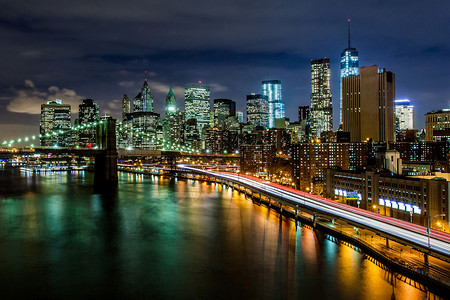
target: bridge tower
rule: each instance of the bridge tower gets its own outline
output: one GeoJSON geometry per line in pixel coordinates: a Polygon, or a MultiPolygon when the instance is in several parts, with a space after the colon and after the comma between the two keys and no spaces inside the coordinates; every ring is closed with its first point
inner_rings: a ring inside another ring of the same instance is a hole
{"type": "Polygon", "coordinates": [[[97,126],[96,135],[96,144],[101,151],[95,155],[94,178],[95,184],[117,184],[118,178],[118,172],[117,163],[118,155],[116,145],[116,119],[109,118],[97,126]]]}

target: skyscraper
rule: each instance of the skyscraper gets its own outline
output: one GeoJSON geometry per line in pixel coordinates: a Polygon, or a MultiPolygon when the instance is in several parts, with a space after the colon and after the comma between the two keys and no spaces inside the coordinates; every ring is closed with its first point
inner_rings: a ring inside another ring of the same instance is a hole
{"type": "Polygon", "coordinates": [[[309,120],[310,118],[310,107],[307,105],[303,105],[298,107],[299,122],[301,123],[304,120],[309,120]]]}
{"type": "Polygon", "coordinates": [[[45,104],[41,104],[41,109],[40,132],[41,137],[40,140],[41,146],[52,146],[56,145],[61,146],[67,146],[70,142],[70,138],[66,135],[51,135],[56,130],[67,130],[71,128],[71,106],[67,104],[62,104],[62,100],[57,99],[54,101],[49,101],[45,104]]]}
{"type": "Polygon", "coordinates": [[[236,102],[232,100],[228,99],[214,99],[214,127],[221,127],[226,119],[227,117],[236,115],[236,102]]]}
{"type": "Polygon", "coordinates": [[[342,110],[343,106],[342,101],[343,101],[342,90],[343,86],[342,85],[342,79],[346,77],[359,74],[359,62],[358,51],[354,48],[351,47],[350,38],[350,19],[348,19],[348,44],[347,48],[343,50],[341,54],[340,63],[340,117],[340,126],[342,123],[342,110]]]}
{"type": "Polygon", "coordinates": [[[236,116],[238,120],[239,123],[243,123],[244,122],[244,118],[243,113],[242,111],[236,111],[236,116]]]}
{"type": "MultiPolygon", "coordinates": [[[[91,124],[100,120],[99,111],[99,105],[91,99],[85,99],[79,106],[79,113],[78,124],[80,125],[91,124]]],[[[89,127],[79,131],[78,140],[80,146],[84,147],[88,146],[89,147],[94,146],[95,142],[96,127],[89,127]]]]}
{"type": "Polygon", "coordinates": [[[146,78],[143,85],[143,86],[141,90],[141,99],[142,111],[145,112],[153,112],[153,97],[151,97],[151,91],[148,85],[147,80],[146,78]]]}
{"type": "Polygon", "coordinates": [[[371,138],[376,142],[395,142],[394,135],[395,130],[394,123],[395,74],[386,70],[375,66],[369,67],[362,67],[359,75],[355,75],[343,78],[343,110],[342,127],[344,131],[350,132],[350,138],[351,142],[363,142],[371,138]]]}
{"type": "Polygon", "coordinates": [[[166,117],[169,113],[169,115],[177,111],[176,98],[174,92],[173,94],[172,86],[170,86],[170,89],[166,97],[165,110],[166,117]]]}
{"type": "Polygon", "coordinates": [[[201,132],[204,126],[209,125],[210,107],[210,87],[199,82],[185,85],[185,120],[196,119],[197,121],[197,129],[201,132]]]}
{"type": "Polygon", "coordinates": [[[330,58],[324,58],[322,59],[315,59],[311,60],[311,94],[310,117],[310,133],[312,138],[319,137],[322,131],[332,131],[333,127],[332,116],[332,96],[330,84],[330,58]]]}
{"type": "Polygon", "coordinates": [[[247,111],[247,123],[257,126],[261,126],[265,128],[264,129],[268,128],[269,124],[269,112],[268,97],[260,94],[256,94],[252,93],[251,95],[247,95],[246,105],[247,111]]]}
{"type": "Polygon", "coordinates": [[[143,112],[141,99],[142,94],[140,92],[138,95],[137,94],[133,100],[133,113],[139,112],[143,112]]]}
{"type": "Polygon", "coordinates": [[[130,113],[131,113],[131,105],[129,97],[125,94],[122,99],[122,120],[125,119],[125,116],[130,113]]]}
{"type": "Polygon", "coordinates": [[[395,116],[397,120],[398,118],[398,130],[414,129],[414,106],[410,105],[410,100],[404,99],[400,99],[402,100],[396,100],[394,101],[395,109],[395,116]]]}
{"type": "Polygon", "coordinates": [[[154,100],[151,96],[151,91],[148,85],[147,79],[146,78],[139,94],[133,99],[133,112],[153,112],[153,104],[154,100]]]}
{"type": "Polygon", "coordinates": [[[285,117],[285,105],[282,100],[282,96],[281,81],[279,80],[269,80],[267,81],[262,81],[262,94],[268,97],[268,117],[269,125],[268,123],[269,128],[275,128],[275,119],[281,119],[285,117]]]}
{"type": "Polygon", "coordinates": [[[163,129],[164,141],[172,146],[176,146],[180,145],[182,132],[181,133],[182,122],[184,121],[182,117],[184,115],[177,109],[176,102],[176,98],[172,90],[171,86],[166,98],[165,111],[165,117],[163,123],[163,129]]]}
{"type": "Polygon", "coordinates": [[[92,100],[93,99],[85,99],[79,106],[79,124],[83,125],[84,124],[91,123],[99,120],[100,119],[99,114],[99,105],[92,100]]]}

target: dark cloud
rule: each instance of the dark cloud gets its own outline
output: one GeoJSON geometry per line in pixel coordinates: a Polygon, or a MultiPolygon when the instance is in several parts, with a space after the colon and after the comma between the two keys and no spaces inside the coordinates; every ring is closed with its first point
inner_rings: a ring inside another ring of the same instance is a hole
{"type": "Polygon", "coordinates": [[[417,127],[423,127],[423,113],[447,106],[450,101],[448,53],[450,49],[448,34],[450,5],[448,1],[432,1],[425,4],[421,1],[271,1],[265,0],[209,1],[205,0],[179,1],[156,0],[150,1],[133,0],[85,1],[48,0],[44,1],[3,1],[0,13],[0,36],[3,44],[0,50],[0,83],[0,124],[38,125],[36,117],[26,118],[29,108],[48,98],[50,86],[65,87],[77,95],[93,98],[100,103],[102,113],[110,113],[118,117],[120,108],[118,102],[125,93],[132,97],[137,94],[143,82],[145,70],[149,71],[149,83],[155,98],[155,109],[161,113],[169,85],[173,85],[179,106],[183,106],[183,85],[200,80],[212,86],[212,98],[224,97],[237,100],[239,109],[245,110],[245,94],[260,91],[261,79],[281,79],[288,117],[296,121],[296,106],[309,103],[310,91],[310,58],[330,57],[332,66],[332,86],[335,120],[338,121],[339,85],[339,54],[346,45],[346,18],[352,17],[352,45],[359,49],[361,66],[378,65],[396,73],[398,98],[410,98],[416,107],[417,127]],[[11,113],[11,107],[17,107],[19,95],[23,96],[20,108],[11,113]],[[25,88],[23,82],[28,79],[32,84],[25,88]]]}

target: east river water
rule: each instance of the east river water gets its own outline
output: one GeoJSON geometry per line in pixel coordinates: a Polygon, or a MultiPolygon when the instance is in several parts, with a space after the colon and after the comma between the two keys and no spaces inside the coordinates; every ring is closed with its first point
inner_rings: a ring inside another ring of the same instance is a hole
{"type": "Polygon", "coordinates": [[[120,173],[118,187],[100,191],[95,190],[92,174],[82,172],[34,174],[0,164],[0,299],[41,298],[56,299],[289,299],[427,299],[430,295],[404,282],[392,279],[392,274],[380,268],[349,247],[327,240],[322,233],[311,230],[284,218],[280,220],[277,213],[254,204],[243,196],[221,185],[185,180],[120,173]]]}

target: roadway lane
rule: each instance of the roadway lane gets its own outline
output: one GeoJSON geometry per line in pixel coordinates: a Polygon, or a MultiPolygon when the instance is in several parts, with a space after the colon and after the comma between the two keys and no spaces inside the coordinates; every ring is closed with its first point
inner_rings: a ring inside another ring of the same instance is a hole
{"type": "MultiPolygon", "coordinates": [[[[294,205],[303,205],[315,211],[347,220],[366,227],[386,233],[424,248],[428,248],[428,236],[425,227],[392,218],[376,214],[368,211],[329,200],[313,195],[305,193],[262,180],[247,176],[218,172],[202,170],[181,165],[180,168],[241,183],[272,196],[281,198],[288,203],[294,205]]],[[[431,233],[430,244],[432,250],[443,255],[450,256],[450,235],[445,233],[437,232],[433,230],[431,233]]]]}

